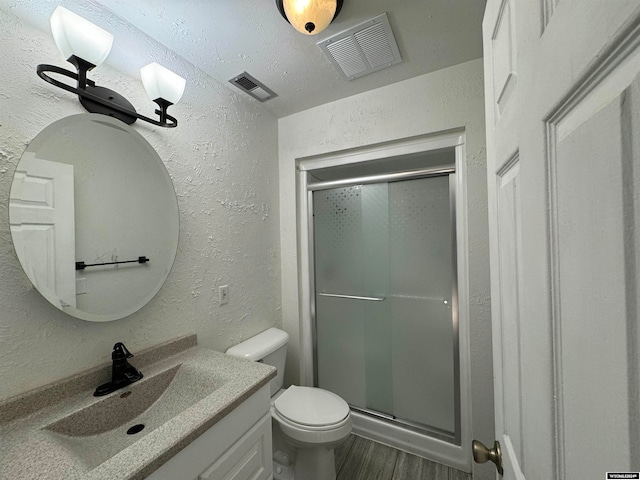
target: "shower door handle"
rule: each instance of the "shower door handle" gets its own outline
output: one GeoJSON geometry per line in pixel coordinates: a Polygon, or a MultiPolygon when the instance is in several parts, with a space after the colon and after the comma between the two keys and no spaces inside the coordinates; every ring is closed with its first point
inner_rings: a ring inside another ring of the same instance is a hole
{"type": "Polygon", "coordinates": [[[317,295],[328,297],[339,298],[359,300],[372,301],[384,301],[386,297],[376,297],[360,296],[350,295],[336,294],[324,293],[320,293],[317,295]]]}

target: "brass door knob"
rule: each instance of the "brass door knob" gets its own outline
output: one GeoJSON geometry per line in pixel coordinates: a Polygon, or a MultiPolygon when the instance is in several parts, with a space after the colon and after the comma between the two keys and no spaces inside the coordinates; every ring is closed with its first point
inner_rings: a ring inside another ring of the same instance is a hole
{"type": "Polygon", "coordinates": [[[502,454],[500,445],[498,441],[494,441],[494,445],[492,449],[490,449],[481,442],[474,439],[472,443],[473,458],[476,463],[483,463],[490,461],[494,463],[499,474],[503,476],[502,454]]]}

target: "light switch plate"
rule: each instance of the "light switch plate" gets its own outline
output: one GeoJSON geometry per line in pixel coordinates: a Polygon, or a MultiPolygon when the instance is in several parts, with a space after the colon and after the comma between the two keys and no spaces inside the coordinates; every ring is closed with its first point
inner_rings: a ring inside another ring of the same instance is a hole
{"type": "Polygon", "coordinates": [[[228,303],[229,299],[229,287],[228,285],[224,285],[219,287],[219,305],[223,305],[228,303]]]}

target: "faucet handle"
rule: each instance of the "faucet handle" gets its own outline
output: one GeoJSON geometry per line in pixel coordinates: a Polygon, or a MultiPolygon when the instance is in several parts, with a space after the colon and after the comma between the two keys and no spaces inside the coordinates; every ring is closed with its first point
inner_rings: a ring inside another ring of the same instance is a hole
{"type": "Polygon", "coordinates": [[[123,343],[119,342],[114,345],[112,355],[112,359],[120,358],[129,358],[133,357],[133,355],[126,347],[123,343]]]}

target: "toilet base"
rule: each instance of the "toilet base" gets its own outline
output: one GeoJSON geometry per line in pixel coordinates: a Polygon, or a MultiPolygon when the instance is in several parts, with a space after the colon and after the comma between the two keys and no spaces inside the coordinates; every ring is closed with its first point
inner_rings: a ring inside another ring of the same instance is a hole
{"type": "Polygon", "coordinates": [[[314,480],[336,480],[336,475],[334,449],[323,447],[316,447],[312,448],[298,448],[296,452],[295,471],[295,479],[314,480]]]}
{"type": "Polygon", "coordinates": [[[291,465],[285,465],[281,464],[275,460],[273,462],[273,480],[294,480],[294,467],[291,465]]]}

